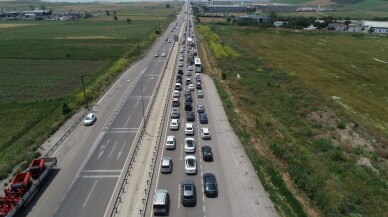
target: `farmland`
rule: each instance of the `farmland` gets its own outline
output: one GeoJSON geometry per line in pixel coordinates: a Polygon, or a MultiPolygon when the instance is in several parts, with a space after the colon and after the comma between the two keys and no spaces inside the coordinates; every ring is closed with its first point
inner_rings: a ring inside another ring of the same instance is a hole
{"type": "MultiPolygon", "coordinates": [[[[97,10],[104,12],[99,16],[86,19],[70,21],[0,21],[0,75],[0,114],[1,118],[0,135],[0,178],[5,178],[17,164],[23,167],[22,161],[28,162],[32,158],[36,156],[40,146],[61,124],[70,114],[62,114],[62,106],[65,102],[74,111],[80,110],[83,104],[80,75],[85,77],[87,93],[89,101],[97,96],[117,75],[124,68],[138,57],[138,40],[143,54],[158,35],[154,31],[159,28],[163,30],[172,18],[172,14],[179,10],[177,3],[172,4],[173,8],[166,8],[164,3],[143,3],[101,4],[89,3],[85,4],[57,3],[48,3],[47,8],[51,7],[55,10],[97,10]],[[114,20],[112,15],[106,17],[105,10],[117,10],[118,19],[114,20]],[[14,153],[23,153],[16,158],[14,153]],[[127,18],[132,20],[129,24],[127,18]]],[[[30,2],[8,2],[0,2],[0,8],[27,10],[30,2]]]]}
{"type": "Polygon", "coordinates": [[[388,212],[386,203],[388,170],[387,162],[388,154],[387,84],[388,78],[385,74],[388,69],[387,52],[388,38],[376,36],[296,31],[222,25],[218,26],[201,25],[198,29],[207,45],[200,48],[200,55],[204,56],[204,70],[213,76],[224,104],[225,109],[232,124],[257,171],[260,178],[279,212],[286,216],[383,216],[388,212]]]}

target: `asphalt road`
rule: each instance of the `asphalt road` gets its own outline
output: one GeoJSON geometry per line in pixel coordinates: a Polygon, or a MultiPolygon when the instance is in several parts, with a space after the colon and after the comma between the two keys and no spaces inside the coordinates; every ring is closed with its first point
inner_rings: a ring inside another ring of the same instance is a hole
{"type": "Polygon", "coordinates": [[[142,125],[143,111],[147,109],[158,80],[160,76],[167,57],[161,57],[161,54],[170,49],[172,43],[168,43],[165,38],[173,39],[173,35],[178,31],[171,31],[176,22],[173,22],[165,33],[153,46],[146,56],[125,72],[122,76],[91,110],[96,113],[98,120],[93,126],[87,127],[79,125],[54,154],[58,159],[58,171],[51,181],[30,204],[24,211],[19,213],[20,216],[37,216],[41,217],[62,216],[108,216],[109,211],[107,208],[113,199],[113,194],[126,162],[133,151],[134,141],[142,125]],[[160,57],[154,57],[154,53],[158,53],[160,57]]]}
{"type": "MultiPolygon", "coordinates": [[[[186,70],[184,70],[183,81],[183,89],[181,92],[180,101],[181,105],[179,108],[181,125],[179,131],[171,131],[169,128],[171,117],[166,119],[163,139],[170,135],[175,137],[177,145],[175,150],[168,150],[163,147],[159,153],[158,160],[151,190],[152,193],[159,189],[166,189],[169,193],[171,202],[169,212],[169,216],[176,217],[194,217],[203,216],[210,217],[229,216],[262,217],[277,216],[276,212],[267,194],[264,190],[242,146],[229,124],[221,102],[214,84],[212,80],[205,74],[201,74],[202,84],[202,88],[205,98],[197,98],[197,90],[192,91],[193,101],[193,110],[196,114],[196,118],[194,122],[195,132],[194,136],[186,136],[184,132],[184,124],[187,123],[186,118],[186,112],[181,104],[184,104],[184,89],[187,89],[185,82],[186,77],[190,77],[195,82],[195,72],[190,76],[186,76],[186,70]],[[195,183],[197,191],[197,204],[193,207],[184,207],[181,203],[181,198],[180,185],[183,180],[191,180],[195,183]],[[218,185],[218,197],[214,198],[209,198],[204,195],[202,175],[209,172],[216,176],[218,185]],[[188,175],[185,173],[184,158],[188,155],[195,155],[197,162],[197,175],[188,175]],[[162,174],[160,171],[160,159],[167,156],[173,160],[173,171],[169,174],[162,174]],[[198,104],[204,104],[209,121],[208,124],[200,124],[196,110],[198,104]],[[196,143],[196,150],[195,154],[186,154],[184,150],[184,140],[189,137],[194,138],[196,143]],[[201,149],[205,144],[212,148],[214,159],[211,163],[203,161],[201,149]],[[200,135],[200,128],[204,127],[209,128],[212,136],[211,140],[203,140],[200,135]]],[[[150,194],[150,202],[147,207],[146,216],[153,216],[152,207],[153,194],[150,194]]],[[[186,45],[185,56],[187,58],[187,49],[186,45]]],[[[170,103],[169,110],[170,112],[172,107],[170,103]]],[[[192,20],[191,16],[188,19],[192,20]]]]}

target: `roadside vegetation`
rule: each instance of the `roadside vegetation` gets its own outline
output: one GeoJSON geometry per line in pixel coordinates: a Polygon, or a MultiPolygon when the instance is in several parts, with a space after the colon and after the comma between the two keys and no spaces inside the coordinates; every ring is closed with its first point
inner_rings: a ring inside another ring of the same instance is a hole
{"type": "Polygon", "coordinates": [[[388,77],[383,74],[388,70],[387,59],[380,59],[387,54],[384,48],[388,42],[388,38],[365,35],[326,33],[308,33],[289,30],[265,29],[254,27],[242,27],[223,25],[206,25],[202,24],[198,27],[200,40],[199,49],[205,72],[213,77],[223,102],[228,118],[245,148],[262,182],[279,212],[283,216],[384,216],[388,211],[387,161],[388,157],[388,126],[386,97],[388,77]],[[214,42],[228,48],[231,55],[221,55],[220,49],[214,49],[214,42]]]}
{"type": "MultiPolygon", "coordinates": [[[[105,13],[100,16],[72,21],[0,21],[0,75],[0,142],[0,180],[5,178],[18,166],[17,172],[25,168],[25,163],[45,152],[39,149],[42,143],[52,135],[67,118],[84,107],[84,99],[80,75],[84,76],[86,87],[87,98],[89,102],[101,94],[104,89],[115,79],[120,72],[142,55],[146,53],[148,48],[174,18],[176,12],[180,10],[179,3],[172,3],[170,8],[166,8],[166,3],[92,4],[48,3],[47,7],[65,7],[67,11],[72,10],[99,10],[105,13]],[[113,10],[109,16],[105,14],[106,10],[113,10]],[[117,18],[113,19],[114,13],[117,18]]],[[[0,2],[0,8],[17,7],[27,10],[31,1],[23,3],[19,2],[0,2]]]]}

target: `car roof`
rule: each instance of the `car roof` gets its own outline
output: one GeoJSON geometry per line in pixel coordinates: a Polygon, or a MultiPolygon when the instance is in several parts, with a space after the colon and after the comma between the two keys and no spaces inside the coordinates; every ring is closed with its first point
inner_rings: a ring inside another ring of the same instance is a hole
{"type": "Polygon", "coordinates": [[[194,123],[186,123],[185,125],[186,127],[190,127],[191,126],[192,128],[193,124],[194,123]]]}
{"type": "Polygon", "coordinates": [[[169,165],[171,160],[171,158],[169,157],[163,157],[162,160],[162,165],[169,165]]]}
{"type": "Polygon", "coordinates": [[[202,149],[207,150],[211,150],[211,147],[209,146],[202,146],[202,149]]]}
{"type": "Polygon", "coordinates": [[[209,132],[209,129],[207,128],[202,128],[200,129],[204,132],[209,132]]]}
{"type": "Polygon", "coordinates": [[[90,113],[86,116],[88,117],[92,117],[90,116],[96,115],[94,113],[90,113]]]}
{"type": "Polygon", "coordinates": [[[205,178],[215,178],[215,175],[211,173],[206,173],[202,176],[205,178]]]}
{"type": "Polygon", "coordinates": [[[194,185],[194,182],[190,180],[184,180],[182,183],[182,185],[194,185]]]}
{"type": "Polygon", "coordinates": [[[171,140],[175,138],[174,136],[169,135],[168,137],[167,135],[167,140],[171,140]]]}

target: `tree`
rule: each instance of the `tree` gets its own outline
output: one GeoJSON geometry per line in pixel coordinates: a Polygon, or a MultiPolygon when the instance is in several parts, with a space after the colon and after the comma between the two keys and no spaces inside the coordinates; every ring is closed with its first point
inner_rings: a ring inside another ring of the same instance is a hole
{"type": "Polygon", "coordinates": [[[112,18],[115,18],[113,19],[117,21],[118,19],[116,15],[112,18]]]}
{"type": "Polygon", "coordinates": [[[373,33],[375,31],[373,27],[370,27],[368,30],[369,33],[373,33]]]}
{"type": "Polygon", "coordinates": [[[129,25],[132,21],[130,18],[127,18],[127,22],[129,25]]]}
{"type": "Polygon", "coordinates": [[[171,8],[171,5],[170,4],[166,4],[166,8],[171,8]]]}
{"type": "Polygon", "coordinates": [[[106,15],[109,16],[110,16],[110,14],[109,10],[106,10],[106,15]]]}
{"type": "Polygon", "coordinates": [[[62,109],[62,114],[65,115],[66,115],[72,111],[66,102],[63,102],[62,109]]]}
{"type": "Polygon", "coordinates": [[[117,14],[115,10],[113,12],[114,17],[115,16],[117,15],[117,14]]]}

